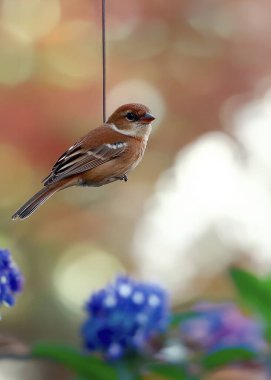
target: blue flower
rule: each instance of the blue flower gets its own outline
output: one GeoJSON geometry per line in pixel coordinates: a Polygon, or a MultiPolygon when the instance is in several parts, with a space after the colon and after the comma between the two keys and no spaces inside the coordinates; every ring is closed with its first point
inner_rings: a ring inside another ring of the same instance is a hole
{"type": "Polygon", "coordinates": [[[263,335],[263,326],[257,321],[243,315],[233,303],[225,303],[215,304],[206,302],[202,302],[194,307],[195,315],[182,323],[180,327],[182,340],[191,347],[210,353],[221,349],[237,347],[244,348],[255,353],[262,351],[266,348],[263,335]]]}
{"type": "Polygon", "coordinates": [[[19,270],[16,266],[12,259],[11,255],[9,251],[5,249],[0,249],[0,308],[4,304],[10,306],[14,305],[15,301],[15,294],[21,291],[23,287],[23,277],[19,270]]]}
{"type": "Polygon", "coordinates": [[[152,337],[165,331],[169,320],[169,308],[166,293],[158,286],[137,282],[127,277],[122,276],[117,278],[114,284],[110,284],[105,288],[93,294],[86,305],[86,309],[88,317],[82,328],[82,333],[85,346],[89,351],[93,351],[101,353],[104,357],[110,360],[118,359],[130,352],[137,352],[147,347],[147,343],[152,337]]]}

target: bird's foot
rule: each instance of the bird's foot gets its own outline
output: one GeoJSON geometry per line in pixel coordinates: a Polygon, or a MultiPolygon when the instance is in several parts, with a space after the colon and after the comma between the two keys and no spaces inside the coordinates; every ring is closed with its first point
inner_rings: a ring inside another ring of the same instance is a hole
{"type": "Polygon", "coordinates": [[[121,176],[121,180],[124,180],[126,183],[128,180],[128,176],[125,174],[122,178],[121,176]]]}

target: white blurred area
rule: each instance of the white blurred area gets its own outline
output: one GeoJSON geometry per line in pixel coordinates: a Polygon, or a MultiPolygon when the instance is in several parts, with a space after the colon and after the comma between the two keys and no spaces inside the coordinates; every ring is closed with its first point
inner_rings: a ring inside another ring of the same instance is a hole
{"type": "Polygon", "coordinates": [[[22,379],[33,380],[42,380],[45,378],[44,377],[41,370],[36,364],[25,361],[5,360],[1,360],[0,365],[0,380],[18,380],[22,379]]]}
{"type": "Polygon", "coordinates": [[[237,111],[232,119],[230,135],[222,132],[215,132],[206,134],[179,152],[173,167],[161,176],[157,184],[155,193],[147,203],[143,217],[139,220],[134,237],[132,254],[139,274],[142,278],[160,282],[169,290],[172,296],[187,300],[200,293],[213,277],[223,272],[228,265],[242,260],[249,263],[259,271],[267,271],[271,268],[271,91],[270,88],[263,97],[248,103],[237,111]]]}

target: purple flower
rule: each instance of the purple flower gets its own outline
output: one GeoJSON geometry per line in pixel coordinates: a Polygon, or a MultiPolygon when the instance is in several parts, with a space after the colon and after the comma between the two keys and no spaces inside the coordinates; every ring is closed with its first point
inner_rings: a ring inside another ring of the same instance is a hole
{"type": "Polygon", "coordinates": [[[234,304],[230,303],[213,304],[213,303],[202,302],[194,307],[195,315],[182,323],[180,327],[181,335],[184,342],[195,348],[206,351],[208,353],[226,348],[241,347],[256,353],[265,349],[266,347],[263,336],[263,326],[258,322],[250,318],[243,315],[234,304]]]}
{"type": "Polygon", "coordinates": [[[15,294],[21,291],[23,287],[23,277],[19,270],[16,266],[12,259],[10,252],[6,249],[0,249],[0,308],[4,304],[10,306],[14,305],[15,301],[15,294]]]}
{"type": "Polygon", "coordinates": [[[169,310],[167,297],[164,291],[158,286],[137,282],[127,277],[121,276],[116,279],[115,283],[109,285],[105,288],[93,294],[87,304],[86,309],[88,317],[82,328],[82,333],[84,341],[85,347],[90,351],[100,352],[105,358],[113,360],[120,358],[129,352],[144,350],[148,341],[155,335],[161,333],[166,329],[169,319],[169,310]]]}

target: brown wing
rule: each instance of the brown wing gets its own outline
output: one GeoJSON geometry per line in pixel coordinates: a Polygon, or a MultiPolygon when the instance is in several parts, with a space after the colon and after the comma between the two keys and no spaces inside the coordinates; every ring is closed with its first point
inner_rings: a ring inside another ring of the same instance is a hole
{"type": "Polygon", "coordinates": [[[93,130],[65,152],[55,163],[49,176],[42,181],[45,186],[67,177],[88,171],[109,161],[121,155],[126,149],[128,144],[122,140],[124,136],[119,133],[106,126],[102,126],[93,130]]]}

